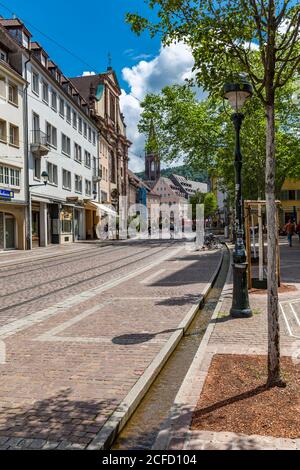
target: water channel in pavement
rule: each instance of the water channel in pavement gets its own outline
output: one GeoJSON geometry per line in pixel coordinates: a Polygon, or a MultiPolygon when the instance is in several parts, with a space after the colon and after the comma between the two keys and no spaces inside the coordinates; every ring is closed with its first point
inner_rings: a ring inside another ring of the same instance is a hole
{"type": "Polygon", "coordinates": [[[224,254],[223,263],[218,276],[213,286],[206,299],[204,306],[200,309],[185,335],[163,369],[160,373],[137,409],[112,446],[112,450],[151,449],[154,443],[160,429],[168,415],[177,394],[198,349],[219,299],[226,280],[230,259],[229,253],[224,247],[224,254]]]}

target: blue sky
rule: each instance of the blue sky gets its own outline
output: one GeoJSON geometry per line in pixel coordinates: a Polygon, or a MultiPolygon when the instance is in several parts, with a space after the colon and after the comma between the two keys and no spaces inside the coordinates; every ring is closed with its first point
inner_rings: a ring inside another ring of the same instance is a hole
{"type": "Polygon", "coordinates": [[[4,0],[0,2],[0,14],[5,17],[11,17],[9,11],[2,7],[1,3],[5,5],[25,22],[36,40],[42,44],[54,62],[58,64],[67,76],[74,76],[81,75],[83,71],[91,69],[97,72],[105,70],[108,63],[108,55],[110,51],[112,58],[112,65],[115,69],[120,79],[121,86],[128,90],[128,84],[122,80],[121,70],[126,66],[131,66],[140,59],[149,59],[157,54],[160,46],[159,38],[151,39],[148,34],[143,34],[142,38],[138,38],[130,29],[129,25],[125,24],[124,19],[126,12],[138,12],[149,14],[149,10],[142,0],[90,0],[86,2],[75,0],[54,0],[41,2],[36,0],[4,0]],[[65,47],[84,60],[90,67],[75,58],[49,40],[34,28],[33,26],[65,47]]]}

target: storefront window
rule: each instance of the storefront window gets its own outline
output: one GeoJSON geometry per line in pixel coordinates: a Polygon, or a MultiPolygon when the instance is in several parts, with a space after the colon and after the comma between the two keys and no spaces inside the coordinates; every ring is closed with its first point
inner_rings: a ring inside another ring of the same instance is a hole
{"type": "Polygon", "coordinates": [[[62,223],[62,232],[65,233],[72,233],[72,221],[68,220],[63,220],[62,223]]]}
{"type": "Polygon", "coordinates": [[[0,250],[4,250],[13,249],[15,248],[15,230],[16,226],[15,223],[15,219],[13,215],[0,212],[0,250]]]}
{"type": "Polygon", "coordinates": [[[0,250],[3,250],[4,248],[4,213],[0,212],[0,250]]]}
{"type": "Polygon", "coordinates": [[[73,230],[72,231],[73,219],[73,209],[70,207],[64,207],[61,212],[61,225],[62,233],[66,233],[71,234],[73,230]]]}

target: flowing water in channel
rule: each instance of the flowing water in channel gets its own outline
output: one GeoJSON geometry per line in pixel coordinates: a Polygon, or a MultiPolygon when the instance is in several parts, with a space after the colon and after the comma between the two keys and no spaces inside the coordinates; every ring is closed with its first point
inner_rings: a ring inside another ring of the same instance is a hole
{"type": "Polygon", "coordinates": [[[220,296],[225,282],[229,266],[230,257],[228,251],[224,249],[224,259],[221,269],[214,285],[210,292],[202,309],[200,309],[190,327],[167,363],[153,384],[145,397],[111,448],[115,450],[150,449],[154,443],[161,426],[167,417],[170,409],[180,388],[184,378],[187,373],[200,344],[220,296]]]}

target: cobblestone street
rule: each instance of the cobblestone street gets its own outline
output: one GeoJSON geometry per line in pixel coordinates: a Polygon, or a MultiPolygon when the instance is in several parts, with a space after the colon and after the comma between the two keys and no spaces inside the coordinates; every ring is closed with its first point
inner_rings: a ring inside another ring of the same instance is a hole
{"type": "Polygon", "coordinates": [[[192,307],[197,305],[205,288],[211,279],[221,259],[221,252],[200,253],[187,250],[183,242],[157,241],[118,242],[105,245],[89,243],[34,251],[29,257],[27,253],[9,253],[0,258],[1,289],[0,318],[0,337],[6,349],[5,363],[1,364],[0,407],[0,448],[85,448],[93,441],[107,420],[124,399],[178,327],[192,307]]]}

